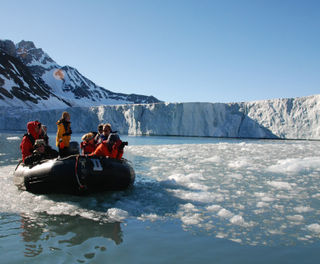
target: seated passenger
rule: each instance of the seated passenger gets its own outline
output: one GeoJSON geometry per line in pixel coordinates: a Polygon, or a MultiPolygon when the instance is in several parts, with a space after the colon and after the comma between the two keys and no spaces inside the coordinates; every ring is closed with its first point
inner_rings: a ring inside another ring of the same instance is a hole
{"type": "Polygon", "coordinates": [[[111,132],[112,134],[111,124],[107,123],[108,124],[104,124],[103,127],[102,134],[99,134],[99,136],[96,142],[96,146],[97,145],[108,139],[108,138],[110,134],[111,132]]]}
{"type": "Polygon", "coordinates": [[[123,155],[123,150],[125,145],[128,145],[128,142],[122,142],[117,134],[113,133],[109,135],[108,139],[99,144],[96,149],[91,155],[100,156],[104,156],[119,160],[121,160],[121,159],[123,155]]]}
{"type": "Polygon", "coordinates": [[[104,124],[99,124],[98,127],[98,131],[95,137],[95,143],[97,146],[98,142],[101,143],[100,137],[103,135],[103,128],[104,124]]]}
{"type": "Polygon", "coordinates": [[[42,139],[37,139],[35,142],[34,146],[34,150],[32,154],[25,158],[24,162],[26,165],[30,165],[38,162],[45,159],[52,159],[57,157],[58,156],[58,152],[52,149],[51,150],[50,152],[46,152],[45,145],[46,147],[45,141],[42,139]]]}
{"type": "Polygon", "coordinates": [[[58,152],[52,148],[49,144],[49,138],[47,134],[47,129],[46,125],[43,125],[42,123],[41,127],[40,136],[39,134],[39,139],[43,139],[45,143],[45,152],[49,155],[54,156],[53,158],[55,158],[55,155],[57,155],[58,152]]]}
{"type": "Polygon", "coordinates": [[[27,132],[24,136],[20,145],[20,147],[22,154],[22,160],[24,163],[25,158],[28,156],[32,155],[34,148],[35,139],[36,141],[39,137],[40,133],[41,123],[37,121],[31,121],[27,123],[27,132]]]}
{"type": "Polygon", "coordinates": [[[46,145],[48,146],[49,144],[49,138],[47,134],[47,129],[46,125],[43,125],[42,123],[39,137],[39,139],[44,139],[46,145]]]}
{"type": "Polygon", "coordinates": [[[95,134],[91,132],[86,134],[82,137],[82,141],[80,145],[82,155],[89,154],[95,151],[96,147],[95,142],[95,134]]]}

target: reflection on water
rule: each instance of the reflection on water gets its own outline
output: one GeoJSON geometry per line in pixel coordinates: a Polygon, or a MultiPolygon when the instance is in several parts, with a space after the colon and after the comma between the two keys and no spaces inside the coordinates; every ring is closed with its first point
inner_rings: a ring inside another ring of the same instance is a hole
{"type": "MultiPolygon", "coordinates": [[[[21,223],[20,227],[22,231],[21,234],[22,238],[25,243],[25,249],[24,253],[25,257],[34,257],[48,250],[51,251],[63,250],[66,248],[70,248],[81,245],[92,238],[105,238],[108,240],[112,240],[117,245],[123,242],[121,227],[120,222],[112,223],[103,223],[77,216],[69,216],[61,215],[51,216],[44,213],[36,216],[29,216],[26,214],[21,214],[21,223]]],[[[107,244],[104,240],[104,243],[98,245],[94,245],[94,250],[107,251],[107,244]]],[[[94,253],[85,253],[93,256],[94,253]]]]}
{"type": "Polygon", "coordinates": [[[82,218],[78,216],[66,216],[62,215],[52,216],[46,214],[42,214],[37,217],[29,217],[26,215],[21,215],[21,227],[23,230],[22,235],[24,242],[36,242],[42,240],[44,236],[47,239],[52,236],[53,237],[58,235],[63,236],[71,232],[73,233],[71,237],[63,241],[63,243],[68,243],[70,246],[79,245],[91,237],[96,237],[100,236],[108,239],[112,239],[116,244],[120,244],[122,241],[122,234],[120,224],[119,222],[115,223],[100,223],[93,220],[82,218]]]}

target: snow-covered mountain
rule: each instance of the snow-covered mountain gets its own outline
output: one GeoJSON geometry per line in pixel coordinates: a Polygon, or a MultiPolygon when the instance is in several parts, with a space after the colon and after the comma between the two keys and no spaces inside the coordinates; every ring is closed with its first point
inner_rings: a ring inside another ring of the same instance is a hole
{"type": "MultiPolygon", "coordinates": [[[[122,134],[137,135],[195,136],[245,138],[294,139],[320,139],[320,94],[315,96],[287,99],[278,99],[262,101],[225,104],[223,103],[163,103],[101,106],[93,107],[74,107],[66,109],[71,114],[72,130],[76,132],[84,132],[96,130],[98,123],[111,123],[113,128],[122,134]]],[[[49,131],[56,132],[56,122],[61,116],[62,110],[50,110],[52,111],[24,112],[19,114],[10,112],[0,112],[0,129],[11,130],[25,130],[26,123],[31,120],[38,120],[48,126],[49,131]]]]}
{"type": "Polygon", "coordinates": [[[90,106],[139,103],[155,103],[160,101],[152,96],[145,96],[143,95],[115,93],[98,86],[94,83],[79,73],[76,69],[69,66],[60,66],[41,49],[35,47],[34,43],[29,41],[22,41],[15,45],[11,40],[0,40],[0,107],[11,107],[17,109],[31,110],[58,109],[69,107],[84,106],[90,106]]]}

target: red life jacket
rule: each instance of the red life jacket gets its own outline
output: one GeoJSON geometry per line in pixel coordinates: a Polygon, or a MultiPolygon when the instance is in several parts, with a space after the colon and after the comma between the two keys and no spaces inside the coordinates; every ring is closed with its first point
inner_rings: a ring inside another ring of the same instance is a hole
{"type": "Polygon", "coordinates": [[[96,147],[94,144],[90,144],[89,142],[83,141],[82,143],[81,141],[80,147],[82,151],[81,150],[81,154],[89,154],[95,151],[96,147]]]}
{"type": "Polygon", "coordinates": [[[108,141],[104,141],[100,144],[99,144],[95,150],[91,155],[100,156],[104,156],[109,157],[115,159],[121,160],[121,159],[123,155],[123,149],[119,149],[119,145],[120,146],[122,142],[121,140],[117,140],[113,145],[109,144],[108,141]]]}
{"type": "Polygon", "coordinates": [[[106,141],[104,141],[100,144],[99,144],[95,150],[91,155],[100,156],[104,156],[112,158],[116,158],[116,153],[113,152],[112,147],[111,150],[109,145],[108,147],[108,142],[106,141]]]}
{"type": "Polygon", "coordinates": [[[28,133],[24,135],[24,136],[20,145],[20,147],[22,154],[23,163],[26,157],[32,155],[34,149],[33,145],[34,145],[35,140],[39,138],[39,134],[35,131],[36,126],[39,126],[40,123],[37,121],[32,121],[27,123],[27,129],[28,133]]]}

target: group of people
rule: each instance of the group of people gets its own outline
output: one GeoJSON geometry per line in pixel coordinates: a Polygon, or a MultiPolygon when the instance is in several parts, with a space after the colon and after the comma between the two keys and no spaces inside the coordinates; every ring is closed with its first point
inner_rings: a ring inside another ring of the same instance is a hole
{"type": "MultiPolygon", "coordinates": [[[[70,155],[70,151],[69,149],[72,132],[71,128],[70,115],[68,112],[63,112],[61,118],[56,122],[57,126],[56,145],[59,151],[52,149],[49,145],[46,126],[37,121],[31,121],[27,123],[27,132],[23,137],[20,147],[22,154],[22,160],[27,166],[43,159],[50,159],[58,157],[65,157],[70,155]]],[[[127,142],[122,142],[116,132],[112,131],[110,124],[100,124],[98,127],[98,132],[89,132],[82,137],[82,141],[80,145],[82,155],[99,156],[105,156],[119,160],[122,158],[124,146],[128,144],[127,142]]]]}
{"type": "Polygon", "coordinates": [[[99,124],[97,133],[91,132],[87,133],[82,137],[82,141],[80,145],[81,150],[81,154],[86,155],[105,156],[116,159],[120,160],[122,158],[124,146],[128,144],[127,142],[122,142],[119,137],[116,131],[112,131],[111,125],[109,123],[105,124],[99,124]]]}

